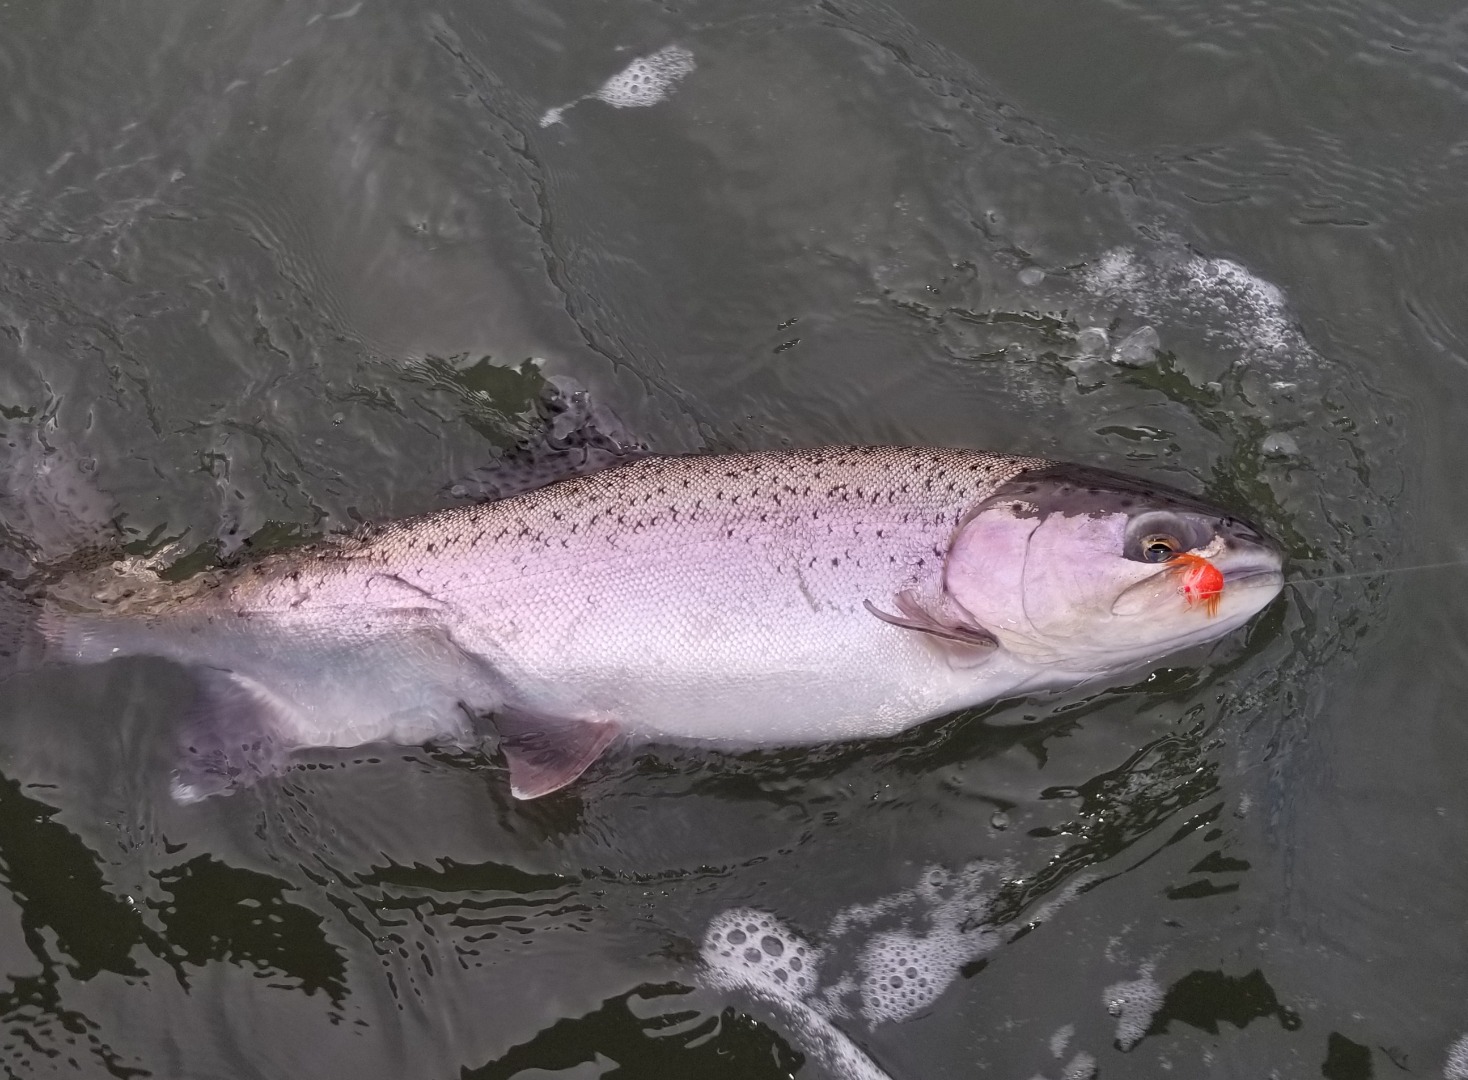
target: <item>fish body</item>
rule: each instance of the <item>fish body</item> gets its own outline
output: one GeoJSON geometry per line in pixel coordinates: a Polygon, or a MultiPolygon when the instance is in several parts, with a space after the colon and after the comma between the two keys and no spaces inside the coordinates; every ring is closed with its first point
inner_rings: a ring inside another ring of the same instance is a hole
{"type": "MultiPolygon", "coordinates": [[[[50,657],[78,663],[139,654],[167,657],[196,671],[201,693],[185,726],[185,760],[173,792],[183,800],[229,789],[277,768],[292,748],[466,737],[475,714],[493,713],[503,735],[517,795],[538,795],[572,780],[617,733],[746,744],[811,743],[890,735],[931,718],[1003,696],[1084,682],[1227,631],[1278,592],[1278,551],[1251,526],[1230,526],[1249,550],[1253,592],[1219,618],[1194,610],[1154,566],[1123,581],[1134,605],[1163,604],[1187,625],[1159,640],[1097,649],[1048,644],[1085,631],[1060,598],[1061,624],[1031,618],[1041,595],[1020,571],[1043,569],[1034,550],[1041,539],[1060,546],[1060,578],[1071,552],[1084,563],[1093,542],[1120,548],[1126,538],[1097,524],[1106,515],[1041,506],[1057,484],[1050,461],[956,449],[902,447],[831,447],[741,454],[643,458],[497,501],[454,507],[172,583],[111,569],[53,588],[40,622],[50,657]]],[[[1099,502],[1197,508],[1189,496],[1142,487],[1117,491],[1110,474],[1094,473],[1105,490],[1099,502]]],[[[1115,622],[1082,588],[1082,607],[1115,622]]]]}

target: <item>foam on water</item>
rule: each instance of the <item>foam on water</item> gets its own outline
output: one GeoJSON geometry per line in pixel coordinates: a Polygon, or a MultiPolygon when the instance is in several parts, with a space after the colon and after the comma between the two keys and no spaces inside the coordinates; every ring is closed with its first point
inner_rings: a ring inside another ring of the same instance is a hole
{"type": "Polygon", "coordinates": [[[1160,336],[1151,325],[1144,325],[1130,334],[1119,343],[1113,353],[1114,359],[1120,363],[1132,365],[1142,365],[1150,362],[1161,349],[1160,336]]]}
{"type": "Polygon", "coordinates": [[[1058,1059],[1062,1057],[1075,1033],[1075,1024],[1067,1024],[1052,1034],[1049,1043],[1050,1050],[1053,1056],[1058,1059]]]}
{"type": "Polygon", "coordinates": [[[1105,989],[1103,995],[1108,1011],[1117,1018],[1116,1043],[1121,1050],[1129,1050],[1141,1040],[1151,1025],[1152,1019],[1163,1003],[1164,992],[1154,977],[1155,961],[1148,961],[1141,966],[1136,979],[1112,984],[1105,989]]]}
{"type": "Polygon", "coordinates": [[[1444,1080],[1468,1080],[1468,1034],[1460,1038],[1450,1047],[1443,1069],[1444,1080]]]}
{"type": "Polygon", "coordinates": [[[820,951],[806,942],[781,921],[766,913],[740,908],[722,913],[711,922],[706,932],[702,951],[704,961],[728,984],[794,998],[805,998],[815,989],[821,956],[820,951]]]}
{"type": "Polygon", "coordinates": [[[781,1009],[801,1046],[837,1076],[854,1080],[892,1080],[878,1065],[809,1000],[817,982],[821,953],[788,926],[768,913],[742,908],[722,913],[709,923],[701,950],[705,966],[704,982],[718,988],[740,990],[781,1009]]]}
{"type": "MultiPolygon", "coordinates": [[[[968,963],[994,950],[1005,938],[993,915],[994,902],[1012,868],[980,861],[955,872],[936,867],[926,870],[915,886],[868,903],[844,908],[831,921],[817,946],[771,914],[747,908],[732,909],[715,917],[707,927],[701,951],[707,985],[742,991],[781,1010],[801,1044],[844,1077],[884,1075],[835,1023],[856,1020],[869,1026],[908,1019],[934,1003],[968,963]],[[847,956],[846,970],[832,976],[833,958],[847,956]]],[[[1025,928],[1036,927],[1079,891],[1086,879],[1076,879],[1035,911],[1025,928]]],[[[1063,1054],[1065,1040],[1052,1043],[1057,1059],[1063,1054]]]]}
{"type": "Polygon", "coordinates": [[[540,126],[545,127],[562,121],[565,112],[581,101],[594,98],[616,108],[649,107],[665,99],[675,84],[695,70],[696,66],[692,52],[678,45],[669,45],[651,54],[634,59],[626,68],[609,78],[594,92],[560,106],[547,110],[540,119],[540,126]]]}
{"type": "MultiPolygon", "coordinates": [[[[1098,1074],[1098,1065],[1096,1059],[1091,1054],[1084,1052],[1078,1052],[1069,1061],[1060,1075],[1061,1080],[1092,1080],[1098,1074]]],[[[1047,1075],[1037,1073],[1030,1080],[1048,1080],[1047,1075]]]]}
{"type": "Polygon", "coordinates": [[[1002,940],[997,931],[982,924],[997,890],[998,866],[976,862],[954,875],[937,867],[924,874],[917,887],[890,898],[883,914],[901,912],[907,916],[902,927],[875,933],[861,954],[858,966],[862,1014],[869,1023],[905,1020],[932,1003],[956,977],[963,965],[993,950],[1002,940]]]}
{"type": "Polygon", "coordinates": [[[1090,1080],[1098,1074],[1098,1064],[1096,1060],[1090,1053],[1081,1052],[1076,1054],[1068,1064],[1062,1076],[1062,1080],[1090,1080]]]}
{"type": "Polygon", "coordinates": [[[595,97],[616,108],[647,107],[662,101],[674,84],[695,70],[694,54],[681,46],[671,45],[645,57],[638,57],[622,71],[608,79],[596,93],[595,97]]]}
{"type": "Polygon", "coordinates": [[[1080,282],[1097,297],[1125,302],[1134,315],[1145,319],[1179,321],[1179,314],[1202,327],[1206,338],[1220,345],[1234,347],[1249,358],[1274,357],[1294,353],[1310,354],[1310,348],[1295,325],[1281,290],[1235,261],[1164,249],[1145,257],[1127,246],[1110,249],[1080,274],[1080,282]]]}

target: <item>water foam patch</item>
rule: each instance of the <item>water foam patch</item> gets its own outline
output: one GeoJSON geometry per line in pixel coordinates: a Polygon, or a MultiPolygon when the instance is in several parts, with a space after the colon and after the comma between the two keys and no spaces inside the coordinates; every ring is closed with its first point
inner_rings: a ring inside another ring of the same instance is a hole
{"type": "Polygon", "coordinates": [[[1049,1047],[1053,1056],[1058,1059],[1063,1057],[1064,1053],[1075,1033],[1075,1024],[1067,1024],[1053,1033],[1049,1041],[1049,1047]]]}
{"type": "Polygon", "coordinates": [[[1140,968],[1137,979],[1112,984],[1105,989],[1103,996],[1108,1012],[1117,1019],[1116,1044],[1123,1051],[1130,1050],[1142,1039],[1150,1027],[1154,1016],[1164,1002],[1164,992],[1154,977],[1155,961],[1149,961],[1140,968]]]}
{"type": "Polygon", "coordinates": [[[906,1020],[931,1004],[957,976],[964,965],[995,949],[1001,940],[997,932],[984,924],[996,895],[999,866],[978,862],[955,874],[936,868],[927,871],[916,888],[891,899],[881,912],[866,908],[860,914],[869,920],[897,914],[906,925],[875,933],[859,957],[861,1012],[869,1023],[906,1020]]]}
{"type": "MultiPolygon", "coordinates": [[[[934,866],[923,873],[916,885],[868,903],[849,906],[835,916],[817,946],[770,913],[742,907],[726,911],[711,920],[702,942],[703,982],[711,987],[742,992],[781,1010],[798,1042],[840,1076],[879,1077],[884,1074],[836,1023],[858,1020],[870,1027],[909,1019],[934,1003],[969,963],[996,949],[1008,932],[996,921],[995,908],[1001,889],[1016,882],[1009,864],[974,862],[955,872],[934,866]]],[[[1039,926],[1082,889],[1089,879],[1079,877],[1033,912],[1021,933],[1039,926]]],[[[1051,1042],[1057,1060],[1064,1052],[1073,1028],[1051,1042]]]]}
{"type": "Polygon", "coordinates": [[[890,1076],[824,1014],[824,1009],[808,1001],[816,988],[821,952],[773,915],[743,907],[725,912],[711,920],[700,951],[705,965],[704,983],[719,989],[738,990],[780,1009],[800,1046],[835,1076],[848,1080],[891,1080],[890,1076]]]}
{"type": "Polygon", "coordinates": [[[1062,1076],[1062,1080],[1092,1080],[1098,1073],[1099,1069],[1097,1061],[1090,1053],[1080,1052],[1068,1063],[1062,1076]]]}
{"type": "Polygon", "coordinates": [[[563,121],[564,113],[582,101],[596,99],[616,108],[650,107],[666,99],[674,85],[697,69],[691,50],[677,45],[669,45],[649,55],[636,58],[625,68],[605,81],[597,90],[558,107],[547,110],[540,119],[540,127],[546,127],[563,121]]]}
{"type": "Polygon", "coordinates": [[[816,988],[821,953],[774,916],[751,909],[735,909],[718,915],[707,928],[702,949],[703,960],[722,985],[760,991],[782,998],[805,999],[816,988]]]}
{"type": "MultiPolygon", "coordinates": [[[[1234,261],[1167,249],[1143,257],[1127,246],[1110,249],[1079,274],[1080,282],[1096,297],[1125,303],[1133,315],[1146,320],[1195,323],[1211,344],[1240,351],[1247,358],[1257,359],[1295,354],[1314,355],[1295,323],[1281,289],[1234,261]]],[[[1147,340],[1135,342],[1139,354],[1156,347],[1154,330],[1147,340]]]]}
{"type": "Polygon", "coordinates": [[[1446,1061],[1443,1068],[1444,1080],[1468,1080],[1468,1035],[1464,1035],[1455,1042],[1449,1049],[1446,1061]]]}

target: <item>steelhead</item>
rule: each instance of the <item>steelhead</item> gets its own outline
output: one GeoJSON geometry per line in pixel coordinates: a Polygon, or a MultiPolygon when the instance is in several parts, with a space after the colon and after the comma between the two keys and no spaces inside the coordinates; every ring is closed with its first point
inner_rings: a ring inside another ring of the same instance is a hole
{"type": "Polygon", "coordinates": [[[281,769],[295,748],[471,738],[474,716],[493,714],[516,797],[533,799],[571,783],[620,734],[745,745],[817,743],[891,735],[946,713],[995,699],[1104,678],[1233,631],[1272,601],[1282,586],[1281,549],[1255,526],[1178,490],[1101,470],[962,449],[842,446],[734,454],[638,458],[495,501],[453,507],[171,582],[124,562],[52,583],[5,636],[37,640],[46,660],[84,664],[137,655],[169,658],[193,672],[197,698],[184,720],[173,797],[185,802],[236,789],[281,769]]]}

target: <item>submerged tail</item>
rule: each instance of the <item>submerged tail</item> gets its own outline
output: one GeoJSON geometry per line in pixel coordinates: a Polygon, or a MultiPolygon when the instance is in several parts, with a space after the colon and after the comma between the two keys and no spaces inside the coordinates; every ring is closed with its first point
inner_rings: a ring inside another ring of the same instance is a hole
{"type": "Polygon", "coordinates": [[[42,607],[37,599],[28,595],[13,582],[0,581],[0,680],[6,679],[19,671],[38,666],[45,658],[45,639],[41,629],[42,607]]]}
{"type": "Polygon", "coordinates": [[[0,680],[41,663],[47,658],[44,595],[46,583],[58,575],[60,567],[80,562],[79,556],[115,549],[120,540],[115,506],[93,483],[94,461],[65,451],[56,442],[47,422],[23,420],[0,429],[0,680]]]}

